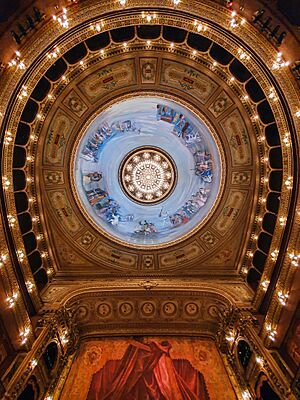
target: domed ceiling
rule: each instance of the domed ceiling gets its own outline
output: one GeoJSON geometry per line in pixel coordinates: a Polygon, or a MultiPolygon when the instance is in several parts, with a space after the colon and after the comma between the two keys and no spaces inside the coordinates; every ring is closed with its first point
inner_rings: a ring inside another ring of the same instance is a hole
{"type": "Polygon", "coordinates": [[[75,155],[74,178],[78,195],[84,209],[98,227],[111,236],[129,245],[147,247],[168,244],[180,240],[191,234],[208,215],[218,195],[221,178],[221,164],[217,146],[207,126],[185,107],[162,97],[134,96],[106,108],[91,124],[80,141],[75,155]]]}
{"type": "Polygon", "coordinates": [[[43,299],[50,300],[54,293],[64,293],[70,289],[67,282],[80,288],[82,280],[115,277],[119,279],[133,277],[140,279],[173,277],[172,285],[180,287],[183,278],[200,277],[210,282],[223,279],[222,290],[237,301],[250,299],[253,295],[247,284],[257,291],[257,298],[262,298],[274,265],[268,254],[277,254],[283,238],[287,211],[292,204],[292,145],[295,133],[297,98],[286,69],[279,64],[277,53],[251,26],[238,16],[233,25],[231,13],[220,6],[191,2],[174,7],[173,1],[159,2],[132,1],[124,7],[118,2],[83,2],[68,9],[68,30],[49,20],[8,71],[8,79],[1,81],[3,97],[9,99],[9,113],[5,121],[5,160],[12,160],[4,165],[4,185],[12,239],[18,244],[20,266],[35,284],[31,297],[37,301],[39,289],[44,290],[43,299]]]}
{"type": "MultiPolygon", "coordinates": [[[[257,145],[255,129],[241,99],[237,98],[230,86],[225,87],[221,80],[209,66],[198,70],[194,60],[177,56],[174,62],[162,43],[159,54],[147,50],[148,58],[140,57],[139,52],[125,52],[126,60],[105,58],[106,66],[93,60],[100,57],[98,52],[85,61],[84,67],[79,63],[75,64],[76,76],[71,82],[65,71],[65,81],[58,81],[59,96],[50,99],[51,110],[41,127],[44,137],[39,144],[43,149],[41,191],[47,195],[48,202],[45,210],[58,229],[54,242],[61,262],[71,265],[87,265],[87,261],[108,264],[113,268],[142,269],[150,262],[152,269],[178,269],[189,263],[192,271],[201,269],[202,260],[206,259],[205,267],[236,269],[235,260],[241,249],[239,244],[247,234],[237,222],[242,219],[249,222],[256,172],[258,164],[253,147],[257,145]],[[141,168],[154,171],[154,189],[146,187],[141,168]],[[223,247],[233,229],[238,240],[223,247]],[[70,258],[67,254],[71,252],[69,246],[80,251],[70,258]],[[148,158],[155,170],[147,169],[151,165],[143,162],[148,158]],[[221,249],[216,259],[215,248],[221,249]],[[69,240],[63,239],[62,232],[69,240]],[[84,259],[81,252],[85,248],[84,259]]],[[[101,271],[103,265],[99,265],[96,271],[101,271]]],[[[50,100],[46,97],[46,108],[50,100]]]]}

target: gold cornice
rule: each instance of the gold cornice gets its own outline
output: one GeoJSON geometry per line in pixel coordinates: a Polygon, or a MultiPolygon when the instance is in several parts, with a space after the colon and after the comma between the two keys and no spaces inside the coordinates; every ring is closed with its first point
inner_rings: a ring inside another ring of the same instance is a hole
{"type": "Polygon", "coordinates": [[[174,292],[191,293],[213,293],[225,299],[231,304],[239,304],[250,307],[253,295],[245,283],[233,280],[228,282],[223,286],[221,280],[212,283],[208,281],[203,281],[184,278],[179,279],[161,278],[148,278],[148,280],[140,278],[131,278],[113,278],[105,278],[101,280],[101,287],[87,280],[81,280],[80,283],[63,281],[61,282],[54,282],[43,294],[43,301],[45,305],[50,304],[62,304],[66,305],[71,303],[75,298],[93,295],[97,296],[100,292],[108,294],[112,292],[126,295],[126,293],[133,292],[138,293],[142,296],[150,294],[154,295],[160,293],[166,296],[174,294],[174,292]],[[239,288],[240,292],[233,292],[233,287],[239,288]]]}

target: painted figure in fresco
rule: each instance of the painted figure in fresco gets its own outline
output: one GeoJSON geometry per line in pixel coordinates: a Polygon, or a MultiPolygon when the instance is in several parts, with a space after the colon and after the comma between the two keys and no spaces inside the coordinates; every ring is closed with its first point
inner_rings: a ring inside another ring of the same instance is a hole
{"type": "Polygon", "coordinates": [[[200,188],[196,193],[192,195],[192,198],[187,201],[182,207],[173,214],[169,216],[170,221],[173,226],[178,226],[182,224],[186,223],[191,219],[192,215],[199,211],[200,208],[204,206],[208,198],[210,190],[208,189],[200,188]]]}
{"type": "Polygon", "coordinates": [[[163,106],[161,112],[161,120],[172,123],[171,122],[173,121],[173,111],[170,107],[166,106],[163,106]]]}
{"type": "Polygon", "coordinates": [[[157,105],[156,118],[158,122],[160,120],[171,123],[173,126],[174,124],[172,133],[183,139],[186,143],[187,146],[192,143],[201,141],[201,137],[199,133],[195,128],[186,118],[184,114],[180,113],[165,105],[157,105]]]}
{"type": "Polygon", "coordinates": [[[87,189],[86,194],[87,198],[90,204],[93,206],[99,203],[100,201],[108,196],[108,193],[105,191],[99,188],[94,189],[88,190],[87,189]]]}
{"type": "Polygon", "coordinates": [[[182,132],[184,127],[185,127],[186,123],[185,116],[182,114],[180,114],[179,118],[174,125],[173,133],[177,134],[178,137],[182,136],[182,132]]]}
{"type": "Polygon", "coordinates": [[[101,370],[94,374],[92,380],[86,400],[209,400],[209,396],[203,375],[191,365],[189,361],[185,359],[172,359],[170,355],[171,345],[168,341],[156,342],[158,341],[151,341],[146,344],[142,342],[134,340],[129,340],[129,345],[122,359],[108,361],[101,370]]]}
{"type": "Polygon", "coordinates": [[[134,233],[139,234],[146,236],[157,232],[157,230],[154,224],[145,220],[141,220],[143,221],[139,221],[139,223],[134,232],[134,233]]]}
{"type": "Polygon", "coordinates": [[[83,184],[86,185],[87,185],[92,182],[99,182],[102,178],[103,177],[101,173],[97,172],[88,172],[83,175],[83,184]]]}
{"type": "Polygon", "coordinates": [[[99,154],[101,146],[114,135],[118,133],[122,133],[130,131],[138,131],[140,134],[140,129],[137,128],[135,121],[127,120],[122,122],[120,121],[112,122],[111,127],[107,121],[106,121],[100,126],[96,129],[94,133],[90,135],[81,153],[81,156],[88,161],[97,162],[99,158],[99,154]]]}
{"type": "Polygon", "coordinates": [[[191,145],[193,143],[201,142],[201,137],[198,131],[194,128],[187,132],[185,139],[186,145],[191,145]]]}
{"type": "Polygon", "coordinates": [[[163,227],[167,224],[169,217],[169,211],[167,210],[163,210],[163,209],[162,207],[158,216],[160,218],[162,218],[163,222],[163,227]]]}
{"type": "Polygon", "coordinates": [[[195,165],[195,174],[201,177],[201,178],[204,182],[211,183],[213,175],[212,170],[213,163],[212,162],[211,155],[205,150],[200,149],[196,151],[193,155],[194,155],[195,165]]]}
{"type": "Polygon", "coordinates": [[[175,111],[171,108],[165,105],[157,105],[157,112],[156,114],[157,120],[161,120],[167,122],[172,123],[175,115],[175,111]]]}

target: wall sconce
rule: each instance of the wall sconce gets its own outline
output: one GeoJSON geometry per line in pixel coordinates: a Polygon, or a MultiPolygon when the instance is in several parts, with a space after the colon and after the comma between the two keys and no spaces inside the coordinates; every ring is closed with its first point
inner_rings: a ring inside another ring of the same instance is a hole
{"type": "Polygon", "coordinates": [[[261,284],[262,287],[264,291],[267,291],[270,281],[268,280],[264,280],[261,284]]]}
{"type": "Polygon", "coordinates": [[[282,54],[280,51],[277,55],[276,61],[273,64],[272,69],[274,70],[278,70],[284,67],[286,67],[290,64],[287,60],[286,63],[282,58],[282,54]]]}
{"type": "Polygon", "coordinates": [[[64,8],[62,10],[63,13],[61,17],[57,17],[56,15],[53,15],[53,20],[57,21],[61,26],[63,28],[67,29],[69,26],[69,24],[67,16],[67,10],[68,9],[64,8]]]}
{"type": "Polygon", "coordinates": [[[142,17],[142,19],[147,19],[145,20],[149,23],[153,20],[151,19],[156,19],[157,16],[156,13],[150,14],[152,13],[146,13],[143,11],[141,15],[142,17]]]}
{"type": "Polygon", "coordinates": [[[277,331],[276,330],[272,328],[271,324],[267,324],[266,327],[266,329],[268,333],[268,337],[271,341],[275,341],[275,336],[277,335],[277,331]]]}
{"type": "Polygon", "coordinates": [[[296,267],[298,267],[299,264],[300,254],[298,256],[293,253],[289,253],[289,257],[291,260],[292,265],[296,267]]]}
{"type": "Polygon", "coordinates": [[[233,332],[229,332],[229,334],[225,337],[228,342],[234,342],[235,338],[234,334],[233,332]]]}
{"type": "Polygon", "coordinates": [[[280,217],[279,220],[280,225],[283,226],[284,226],[286,222],[286,218],[284,217],[280,217]]]}
{"type": "Polygon", "coordinates": [[[286,302],[289,296],[288,294],[284,294],[282,291],[278,291],[278,293],[277,293],[280,304],[284,306],[286,305],[286,302]]]}
{"type": "Polygon", "coordinates": [[[264,364],[264,359],[262,357],[258,356],[256,356],[256,359],[255,359],[257,363],[261,366],[264,364]]]}
{"type": "Polygon", "coordinates": [[[11,295],[13,296],[8,296],[6,299],[7,302],[9,306],[9,308],[13,308],[15,306],[17,298],[18,298],[18,292],[17,294],[16,292],[11,295]]]}
{"type": "Polygon", "coordinates": [[[242,399],[245,400],[250,400],[251,398],[249,392],[245,390],[245,391],[242,392],[242,399]]]}
{"type": "Polygon", "coordinates": [[[17,253],[20,261],[22,262],[24,260],[25,256],[24,252],[22,250],[18,250],[17,253]]]}
{"type": "Polygon", "coordinates": [[[276,260],[278,256],[279,251],[277,249],[272,252],[271,253],[271,257],[272,261],[276,261],[276,260]]]}
{"type": "Polygon", "coordinates": [[[201,23],[196,20],[194,22],[194,27],[195,25],[196,29],[198,32],[205,31],[207,30],[207,26],[201,23]]]}
{"type": "Polygon", "coordinates": [[[13,216],[9,214],[8,216],[7,214],[8,222],[10,227],[14,227],[15,226],[16,218],[13,216]]]}
{"type": "Polygon", "coordinates": [[[7,131],[5,136],[4,143],[4,144],[8,145],[12,143],[13,139],[13,137],[11,136],[13,136],[11,132],[7,131]]]}
{"type": "Polygon", "coordinates": [[[32,359],[31,363],[30,364],[31,369],[33,369],[37,366],[38,362],[36,359],[32,359]]]}
{"type": "Polygon", "coordinates": [[[30,334],[30,328],[27,327],[23,330],[25,331],[20,332],[21,344],[23,345],[27,342],[29,334],[30,334]]]}
{"type": "Polygon", "coordinates": [[[21,53],[18,51],[15,52],[16,56],[16,57],[9,62],[8,65],[10,67],[16,66],[18,68],[22,70],[26,68],[24,61],[21,60],[21,53]]]}
{"type": "Polygon", "coordinates": [[[7,259],[7,256],[3,254],[0,256],[0,268],[3,267],[7,259]]]}
{"type": "Polygon", "coordinates": [[[26,281],[26,286],[29,293],[32,293],[35,286],[34,283],[33,283],[30,281],[26,281]]]}
{"type": "Polygon", "coordinates": [[[241,49],[238,50],[239,58],[242,60],[249,60],[250,58],[250,56],[245,52],[241,49]]]}
{"type": "Polygon", "coordinates": [[[285,181],[285,184],[286,188],[290,190],[291,188],[292,190],[293,183],[293,179],[292,177],[288,177],[285,181]]]}
{"type": "Polygon", "coordinates": [[[66,345],[69,341],[68,336],[68,331],[65,331],[61,336],[60,338],[61,340],[62,345],[66,345]]]}

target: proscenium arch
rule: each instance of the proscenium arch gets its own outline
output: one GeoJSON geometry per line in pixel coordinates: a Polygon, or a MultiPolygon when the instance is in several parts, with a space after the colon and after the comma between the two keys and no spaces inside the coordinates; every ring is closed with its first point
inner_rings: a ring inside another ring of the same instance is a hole
{"type": "Polygon", "coordinates": [[[210,286],[204,286],[200,288],[196,288],[191,292],[183,290],[172,290],[166,287],[149,291],[141,290],[132,287],[124,293],[117,288],[108,290],[104,287],[101,291],[92,286],[89,288],[72,290],[60,297],[57,306],[65,309],[73,314],[79,331],[80,340],[110,335],[123,336],[138,334],[142,331],[145,336],[154,334],[173,335],[197,336],[200,331],[204,336],[217,339],[219,324],[227,313],[231,312],[234,306],[234,301],[229,292],[223,292],[216,287],[210,286]],[[155,309],[156,318],[150,319],[141,312],[144,303],[151,303],[155,309]],[[166,302],[174,303],[177,310],[175,314],[170,316],[164,315],[163,306],[166,302]],[[191,303],[199,305],[198,313],[189,317],[184,307],[191,303]],[[121,315],[120,308],[124,303],[132,306],[132,311],[127,315],[121,315]],[[99,313],[100,304],[107,304],[110,308],[109,314],[105,317],[99,313]],[[88,311],[86,315],[80,310],[84,308],[88,311]]]}

